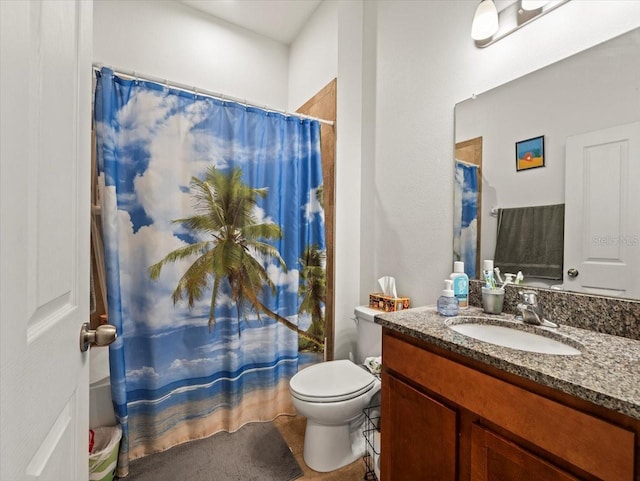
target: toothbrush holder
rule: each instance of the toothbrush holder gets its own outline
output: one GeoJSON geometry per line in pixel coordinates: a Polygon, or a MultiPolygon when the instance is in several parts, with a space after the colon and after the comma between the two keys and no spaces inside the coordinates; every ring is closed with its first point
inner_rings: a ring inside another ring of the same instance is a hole
{"type": "Polygon", "coordinates": [[[502,312],[504,300],[505,290],[502,288],[494,288],[482,287],[482,301],[484,312],[490,314],[499,314],[502,312]]]}

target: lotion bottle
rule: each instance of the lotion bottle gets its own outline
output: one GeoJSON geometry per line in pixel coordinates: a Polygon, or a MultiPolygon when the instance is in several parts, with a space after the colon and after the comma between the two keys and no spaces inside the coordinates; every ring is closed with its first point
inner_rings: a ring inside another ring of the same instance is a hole
{"type": "Polygon", "coordinates": [[[445,284],[445,288],[442,292],[442,295],[438,298],[437,303],[437,309],[439,313],[443,316],[452,317],[457,315],[459,310],[458,301],[456,297],[454,296],[454,292],[452,288],[454,282],[450,279],[446,279],[444,282],[445,284]]]}
{"type": "Polygon", "coordinates": [[[453,286],[454,296],[458,299],[460,309],[464,309],[468,308],[469,304],[468,300],[469,296],[469,280],[464,271],[464,262],[460,261],[454,261],[454,270],[450,277],[453,282],[453,286]]]}

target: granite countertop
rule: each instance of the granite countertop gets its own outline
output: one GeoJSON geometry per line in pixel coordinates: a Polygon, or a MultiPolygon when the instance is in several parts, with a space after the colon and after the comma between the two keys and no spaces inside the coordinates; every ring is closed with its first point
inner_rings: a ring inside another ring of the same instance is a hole
{"type": "Polygon", "coordinates": [[[557,328],[547,328],[525,325],[510,314],[492,315],[485,314],[481,308],[471,307],[461,311],[457,317],[443,317],[437,313],[435,305],[376,315],[375,322],[387,328],[533,381],[640,420],[640,341],[564,325],[557,328]],[[562,336],[566,343],[581,350],[581,355],[561,355],[534,353],[503,347],[474,339],[454,331],[448,326],[454,323],[463,323],[465,317],[481,318],[479,322],[491,324],[510,324],[519,329],[531,331],[556,339],[562,336]]]}

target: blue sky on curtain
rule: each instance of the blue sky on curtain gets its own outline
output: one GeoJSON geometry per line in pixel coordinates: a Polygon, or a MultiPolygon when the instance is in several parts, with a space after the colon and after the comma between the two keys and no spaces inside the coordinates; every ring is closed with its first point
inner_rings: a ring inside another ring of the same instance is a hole
{"type": "Polygon", "coordinates": [[[119,338],[110,348],[112,394],[117,416],[124,430],[118,474],[126,474],[129,460],[222,430],[234,431],[247,422],[270,420],[282,413],[294,413],[288,390],[288,380],[298,370],[299,350],[322,351],[325,274],[325,247],[319,122],[304,120],[170,88],[153,82],[120,78],[105,67],[97,75],[95,107],[96,141],[107,276],[108,321],[118,328],[119,338]]]}
{"type": "Polygon", "coordinates": [[[476,268],[477,250],[478,189],[478,167],[461,161],[456,160],[455,167],[454,200],[454,260],[460,260],[464,262],[466,274],[471,278],[477,278],[476,268]]]}

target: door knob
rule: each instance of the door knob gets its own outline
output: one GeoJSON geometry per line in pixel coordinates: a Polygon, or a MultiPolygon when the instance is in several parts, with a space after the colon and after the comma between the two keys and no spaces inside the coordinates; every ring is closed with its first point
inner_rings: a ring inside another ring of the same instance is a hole
{"type": "Polygon", "coordinates": [[[576,278],[579,274],[579,272],[578,270],[574,268],[570,268],[567,272],[567,275],[572,278],[576,278]]]}
{"type": "Polygon", "coordinates": [[[117,337],[116,327],[110,324],[99,325],[98,328],[94,330],[90,329],[89,323],[84,323],[81,328],[80,339],[80,349],[83,353],[88,350],[90,346],[105,346],[114,342],[117,337]]]}

